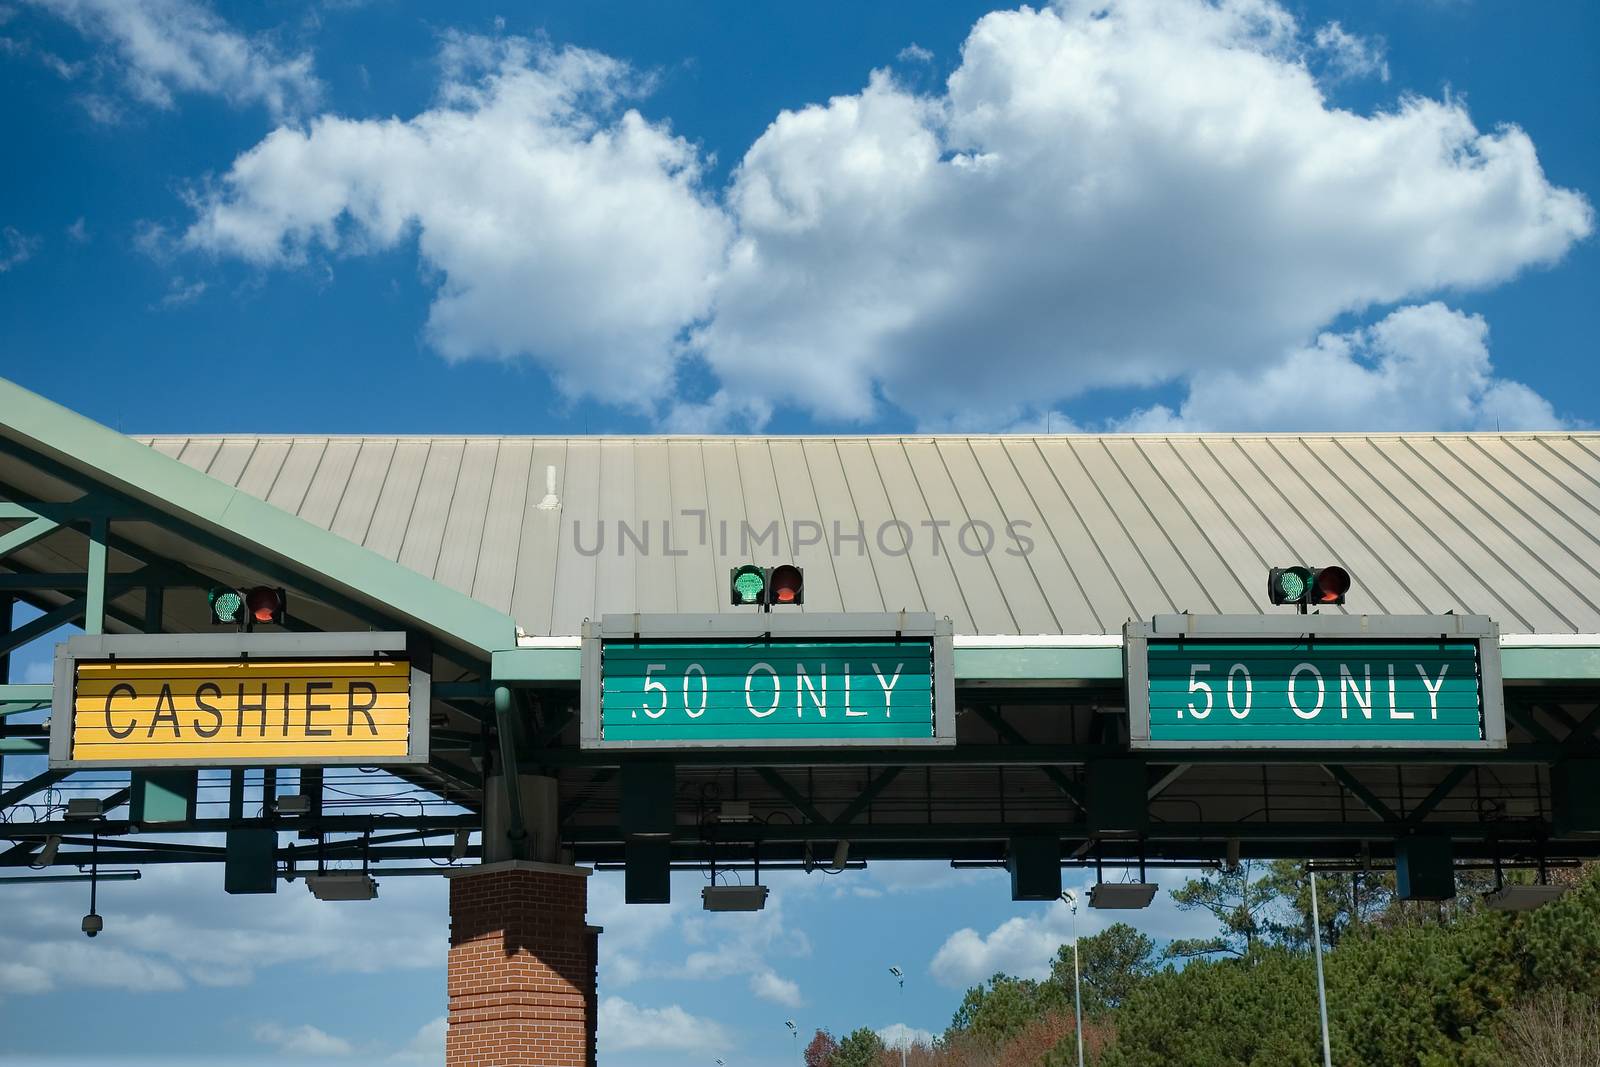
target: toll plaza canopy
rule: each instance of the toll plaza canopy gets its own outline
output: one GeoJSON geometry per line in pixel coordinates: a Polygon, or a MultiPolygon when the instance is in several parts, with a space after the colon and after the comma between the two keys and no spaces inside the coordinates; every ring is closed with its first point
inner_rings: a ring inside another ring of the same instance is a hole
{"type": "MultiPolygon", "coordinates": [[[[126,437],[0,381],[0,590],[46,613],[0,640],[3,652],[70,622],[93,634],[214,634],[215,589],[283,588],[289,633],[401,633],[430,672],[424,759],[392,770],[466,812],[416,821],[415,834],[486,824],[483,855],[530,831],[539,852],[647,872],[685,865],[817,864],[903,857],[1000,864],[1164,861],[1288,855],[1380,864],[1440,841],[1448,858],[1527,862],[1600,853],[1600,568],[1600,433],[778,437],[126,437]],[[688,727],[713,723],[724,689],[703,656],[659,682],[650,649],[790,637],[813,651],[737,664],[729,714],[819,711],[818,671],[888,715],[920,684],[931,744],[824,733],[766,745],[749,722],[702,746],[688,727]],[[1299,622],[1266,598],[1268,568],[1299,564],[1348,570],[1349,594],[1299,622]],[[607,728],[598,692],[639,681],[648,720],[680,705],[688,717],[670,745],[622,745],[649,722],[607,728]],[[1184,660],[1173,678],[1195,740],[1146,747],[1166,685],[1130,649],[1165,664],[1186,653],[1185,638],[1212,640],[1206,662],[1184,660]],[[802,568],[803,602],[760,609],[729,602],[731,569],[750,564],[802,568]],[[1287,732],[1315,706],[1329,733],[1309,744],[1224,730],[1228,722],[1264,722],[1271,676],[1287,732]],[[600,649],[638,649],[638,674],[601,681],[600,649]],[[1415,707],[1459,716],[1457,739],[1418,730],[1415,707]],[[910,640],[922,667],[893,671],[878,651],[910,640]],[[1404,744],[1370,732],[1375,698],[1404,744]],[[1303,630],[1309,650],[1272,644],[1303,630]]],[[[3,751],[17,761],[44,757],[46,686],[6,680],[3,751]]],[[[223,829],[360,829],[313,798],[312,812],[172,819],[162,834],[223,829]]],[[[0,865],[35,862],[45,834],[85,834],[84,822],[0,825],[0,865]]],[[[0,808],[20,803],[73,770],[60,762],[0,791],[0,808]]],[[[444,855],[447,846],[373,844],[361,845],[373,864],[444,855]]],[[[125,838],[131,863],[154,826],[106,814],[94,829],[125,838]]],[[[136,769],[107,812],[143,787],[136,769]]],[[[293,844],[267,847],[292,870],[293,844]]]]}

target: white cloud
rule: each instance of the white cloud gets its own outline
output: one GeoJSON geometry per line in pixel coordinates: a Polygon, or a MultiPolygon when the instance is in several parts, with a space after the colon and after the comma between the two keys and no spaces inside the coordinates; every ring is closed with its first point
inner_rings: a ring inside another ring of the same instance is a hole
{"type": "Polygon", "coordinates": [[[618,996],[608,996],[601,999],[598,1010],[597,1044],[603,1054],[640,1049],[689,1052],[711,1052],[727,1046],[730,1040],[721,1025],[708,1019],[693,1016],[676,1004],[661,1008],[640,1007],[618,996]]]}
{"type": "Polygon", "coordinates": [[[871,419],[885,399],[933,426],[964,418],[994,427],[1051,402],[1103,387],[1152,385],[1211,368],[1248,372],[1303,344],[1336,316],[1446,288],[1489,286],[1532,264],[1553,262],[1592,227],[1592,212],[1582,197],[1546,182],[1528,136],[1513,126],[1482,134],[1459,103],[1412,98],[1367,117],[1330,107],[1303,59],[1304,37],[1284,9],[1265,0],[1118,0],[988,14],[974,28],[943,96],[920,97],[879,71],[861,92],[780,116],[745,155],[727,199],[741,229],[712,319],[695,335],[729,408],[762,411],[777,381],[795,405],[825,417],[871,419]]]}
{"type": "Polygon", "coordinates": [[[899,1049],[903,1043],[909,1048],[917,1045],[932,1046],[935,1036],[930,1030],[911,1027],[903,1023],[897,1022],[876,1030],[881,1041],[891,1050],[899,1049]]]}
{"type": "Polygon", "coordinates": [[[360,121],[321,116],[306,129],[281,128],[236,161],[215,190],[198,200],[199,216],[185,237],[186,244],[268,264],[301,263],[314,249],[354,253],[391,246],[415,233],[422,257],[442,278],[426,330],[434,346],[449,359],[530,357],[543,364],[569,396],[597,395],[617,404],[648,409],[671,393],[680,331],[707,311],[729,231],[727,221],[699,190],[700,161],[693,145],[617,102],[643,86],[623,63],[580,49],[553,50],[522,39],[451,37],[445,51],[446,80],[438,106],[408,120],[360,121]]]}
{"type": "Polygon", "coordinates": [[[80,912],[64,905],[58,892],[48,885],[12,887],[6,898],[11,933],[0,929],[0,957],[12,966],[0,972],[0,991],[22,994],[89,986],[115,987],[135,992],[172,991],[191,985],[234,986],[252,983],[259,968],[289,964],[324,972],[373,972],[437,966],[447,953],[443,880],[380,877],[382,904],[332,904],[315,900],[300,882],[283,884],[273,896],[230,896],[221,892],[222,867],[172,865],[147,868],[140,881],[102,888],[98,910],[105,918],[105,931],[91,942],[78,931],[80,912]],[[41,970],[49,979],[43,986],[33,980],[41,970]]]}
{"type": "Polygon", "coordinates": [[[436,1065],[444,1061],[447,1020],[446,1016],[439,1016],[421,1027],[405,1047],[398,1052],[392,1059],[397,1062],[412,1062],[436,1065]]]}
{"type": "Polygon", "coordinates": [[[930,50],[913,42],[902,49],[897,55],[897,59],[903,62],[929,63],[933,60],[934,56],[930,50]]]}
{"type": "Polygon", "coordinates": [[[954,932],[935,954],[929,969],[935,981],[944,986],[960,989],[982,982],[997,973],[1039,979],[1048,975],[1050,962],[1059,946],[1070,938],[1071,918],[1065,904],[1053,903],[1037,914],[1008,918],[986,936],[969,927],[954,932]]]}
{"type": "Polygon", "coordinates": [[[0,230],[0,273],[4,273],[25,262],[32,257],[41,245],[41,239],[36,236],[24,234],[15,228],[8,226],[0,230]]]}
{"type": "Polygon", "coordinates": [[[80,215],[65,231],[69,240],[76,244],[86,244],[92,239],[87,226],[86,219],[80,215]]]}
{"type": "Polygon", "coordinates": [[[753,974],[750,979],[751,992],[758,997],[784,1006],[797,1007],[803,1002],[798,984],[791,980],[783,978],[772,970],[762,970],[753,974]]]}
{"type": "Polygon", "coordinates": [[[273,1046],[291,1056],[307,1056],[328,1057],[353,1055],[355,1050],[351,1043],[307,1024],[291,1027],[272,1022],[263,1022],[254,1027],[253,1034],[257,1041],[273,1046]]]}
{"type": "Polygon", "coordinates": [[[1334,21],[1318,28],[1312,42],[1325,61],[1333,81],[1375,76],[1386,83],[1389,79],[1389,69],[1384,56],[1385,46],[1381,40],[1368,39],[1345,31],[1339,22],[1334,21]]]}
{"type": "MultiPolygon", "coordinates": [[[[1587,200],[1546,180],[1529,136],[1513,125],[1480,132],[1460,100],[1406,96],[1366,116],[1329,105],[1323,83],[1383,72],[1383,44],[1331,23],[1309,33],[1276,0],[1063,0],[1059,7],[995,12],[977,21],[945,86],[927,96],[876,70],[863,90],[778,116],[744,155],[719,203],[706,188],[696,147],[617,102],[644,88],[624,64],[589,51],[545,49],[524,40],[447,37],[440,103],[409,120],[355,121],[327,116],[270,134],[197,199],[186,244],[273,267],[394,246],[415,233],[423,261],[440,279],[427,337],[445,357],[532,358],[549,371],[561,391],[655,414],[671,430],[762,424],[783,406],[826,420],[869,421],[893,406],[929,427],[990,428],[1030,423],[1057,404],[1096,390],[1253,378],[1302,352],[1336,318],[1494,284],[1558,259],[1594,225],[1587,200]],[[712,381],[706,393],[676,395],[686,367],[712,381]]],[[[1500,391],[1496,406],[1536,407],[1539,398],[1500,391]]]]}
{"type": "Polygon", "coordinates": [[[1179,413],[1160,406],[1137,412],[1116,428],[1130,431],[1273,430],[1548,429],[1564,425],[1549,402],[1523,384],[1494,376],[1487,344],[1488,326],[1480,316],[1465,314],[1435,303],[1400,308],[1370,328],[1322,335],[1311,345],[1294,351],[1278,362],[1256,372],[1197,373],[1179,413]]]}
{"type": "MultiPolygon", "coordinates": [[[[113,55],[105,58],[137,99],[161,109],[173,108],[175,92],[215,94],[238,106],[261,104],[277,117],[297,114],[316,105],[321,93],[310,54],[284,55],[271,41],[246,37],[198,0],[26,0],[67,21],[90,39],[109,45],[113,55]]],[[[114,121],[120,113],[114,104],[99,94],[90,94],[83,102],[100,121],[114,121]]]]}

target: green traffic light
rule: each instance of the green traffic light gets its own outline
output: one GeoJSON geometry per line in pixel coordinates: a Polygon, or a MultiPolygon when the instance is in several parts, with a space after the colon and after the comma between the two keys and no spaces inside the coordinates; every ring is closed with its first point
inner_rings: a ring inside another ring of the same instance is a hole
{"type": "Polygon", "coordinates": [[[244,604],[243,598],[238,592],[231,590],[218,590],[211,593],[211,605],[215,619],[220,622],[236,622],[244,604]]]}
{"type": "Polygon", "coordinates": [[[1283,603],[1295,603],[1302,599],[1306,592],[1307,584],[1304,575],[1294,568],[1288,568],[1281,571],[1278,575],[1279,594],[1283,603]]]}
{"type": "Polygon", "coordinates": [[[741,570],[734,578],[733,586],[742,603],[750,604],[758,603],[764,588],[764,579],[758,568],[749,567],[741,570]]]}

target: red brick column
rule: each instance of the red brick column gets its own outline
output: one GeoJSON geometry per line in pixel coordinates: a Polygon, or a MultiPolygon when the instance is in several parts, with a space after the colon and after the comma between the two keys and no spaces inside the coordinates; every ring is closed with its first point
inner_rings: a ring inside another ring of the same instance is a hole
{"type": "Polygon", "coordinates": [[[447,982],[449,1000],[446,1067],[586,1067],[592,1063],[596,1004],[595,974],[598,928],[585,924],[588,868],[510,860],[450,873],[451,932],[447,982]]]}

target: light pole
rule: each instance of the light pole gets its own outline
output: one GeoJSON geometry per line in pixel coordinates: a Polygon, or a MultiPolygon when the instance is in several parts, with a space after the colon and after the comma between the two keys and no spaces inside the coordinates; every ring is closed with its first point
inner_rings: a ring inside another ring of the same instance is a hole
{"type": "Polygon", "coordinates": [[[1322,1044],[1324,1067],[1331,1067],[1331,1057],[1325,987],[1324,980],[1317,892],[1314,871],[1310,871],[1308,866],[1310,881],[1312,908],[1312,932],[1316,969],[1318,999],[1322,1044]]]}
{"type": "Polygon", "coordinates": [[[1077,916],[1078,912],[1076,895],[1068,889],[1062,893],[1062,900],[1069,905],[1073,918],[1073,949],[1075,1024],[1078,1067],[1083,1067],[1084,1062],[1078,944],[1077,916]]]}
{"type": "Polygon", "coordinates": [[[784,1021],[787,1029],[793,1036],[795,1040],[794,1045],[797,1051],[797,1062],[800,1062],[798,1039],[799,1033],[796,1022],[793,1019],[784,1021]]]}
{"type": "Polygon", "coordinates": [[[902,1029],[900,1041],[901,1067],[906,1067],[906,1062],[908,1038],[907,1025],[904,1021],[904,989],[905,981],[903,972],[899,966],[891,966],[888,970],[897,981],[900,992],[900,1004],[902,1019],[901,1023],[902,1029]]]}

